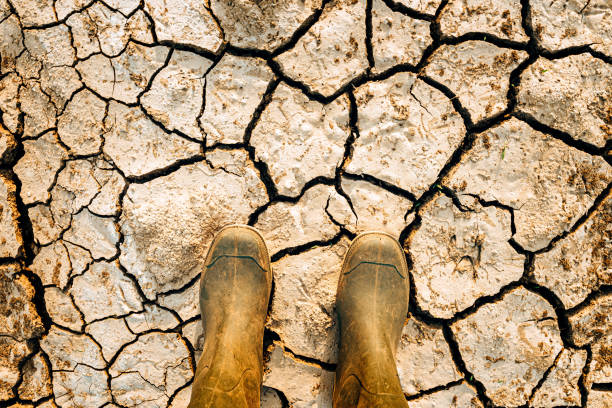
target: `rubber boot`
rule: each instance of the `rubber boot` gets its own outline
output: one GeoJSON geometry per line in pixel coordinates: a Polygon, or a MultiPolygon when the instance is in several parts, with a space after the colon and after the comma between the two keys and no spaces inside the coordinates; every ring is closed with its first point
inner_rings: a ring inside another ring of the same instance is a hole
{"type": "Polygon", "coordinates": [[[200,286],[200,301],[204,338],[203,354],[198,361],[189,408],[243,408],[259,407],[263,372],[263,333],[272,281],[269,255],[263,239],[255,229],[245,226],[230,226],[221,230],[214,239],[208,252],[200,286]]]}
{"type": "Polygon", "coordinates": [[[338,286],[336,305],[338,315],[340,335],[339,350],[333,397],[334,408],[377,407],[408,407],[399,380],[395,359],[397,347],[408,311],[409,287],[408,272],[403,250],[398,241],[386,233],[371,232],[358,235],[352,243],[345,257],[338,286]]]}

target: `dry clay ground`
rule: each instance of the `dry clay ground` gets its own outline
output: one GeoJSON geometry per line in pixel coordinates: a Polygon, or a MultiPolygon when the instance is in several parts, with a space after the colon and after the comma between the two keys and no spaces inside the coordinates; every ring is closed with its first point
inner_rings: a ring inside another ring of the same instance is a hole
{"type": "Polygon", "coordinates": [[[401,382],[411,407],[555,406],[612,407],[612,165],[612,3],[608,0],[258,0],[40,0],[0,0],[0,407],[186,407],[202,337],[197,301],[199,275],[210,238],[226,223],[249,223],[263,232],[273,258],[274,284],[265,339],[264,407],[329,407],[337,351],[334,297],[342,257],[356,232],[380,228],[400,238],[410,265],[411,303],[397,357],[401,382]]]}

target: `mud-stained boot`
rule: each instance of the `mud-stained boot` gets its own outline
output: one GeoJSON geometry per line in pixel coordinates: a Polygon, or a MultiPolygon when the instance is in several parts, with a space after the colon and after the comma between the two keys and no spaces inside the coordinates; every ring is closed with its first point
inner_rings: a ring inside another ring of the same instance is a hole
{"type": "Polygon", "coordinates": [[[340,340],[338,359],[333,396],[333,408],[378,407],[408,407],[400,384],[395,361],[396,351],[408,310],[409,286],[407,267],[403,251],[399,243],[387,233],[369,232],[357,236],[351,245],[345,257],[338,286],[336,305],[339,320],[340,340]]]}
{"type": "Polygon", "coordinates": [[[246,408],[259,407],[263,368],[263,333],[272,280],[269,255],[263,239],[257,231],[247,226],[230,226],[221,230],[214,239],[208,252],[200,286],[200,301],[204,338],[203,354],[198,361],[189,408],[246,408]]]}

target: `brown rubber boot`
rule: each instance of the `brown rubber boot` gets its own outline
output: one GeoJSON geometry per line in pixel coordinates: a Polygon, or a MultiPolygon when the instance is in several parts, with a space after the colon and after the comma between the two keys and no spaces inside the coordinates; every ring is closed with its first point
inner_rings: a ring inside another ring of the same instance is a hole
{"type": "Polygon", "coordinates": [[[408,272],[403,250],[398,242],[387,233],[369,232],[357,236],[351,245],[345,257],[338,286],[336,305],[339,320],[340,342],[332,405],[336,408],[373,407],[408,407],[400,384],[395,361],[396,351],[408,310],[409,287],[408,272]]]}
{"type": "Polygon", "coordinates": [[[197,365],[189,408],[243,408],[259,407],[263,370],[263,333],[272,281],[272,276],[269,256],[263,238],[255,229],[245,226],[230,226],[221,230],[214,239],[208,252],[200,286],[200,307],[205,338],[203,352],[197,365]]]}

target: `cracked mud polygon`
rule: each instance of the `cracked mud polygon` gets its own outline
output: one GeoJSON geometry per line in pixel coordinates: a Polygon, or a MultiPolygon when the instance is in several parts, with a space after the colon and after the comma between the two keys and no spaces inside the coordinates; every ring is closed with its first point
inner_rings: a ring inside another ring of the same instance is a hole
{"type": "Polygon", "coordinates": [[[216,231],[227,223],[247,223],[261,230],[272,254],[274,285],[265,332],[265,368],[262,407],[330,407],[337,346],[334,298],[342,258],[352,238],[362,230],[379,229],[395,235],[404,246],[410,269],[410,307],[397,356],[400,381],[410,407],[612,407],[612,5],[607,0],[286,0],[184,0],[0,0],[0,407],[186,407],[203,338],[197,301],[199,276],[207,247],[216,231]]]}

